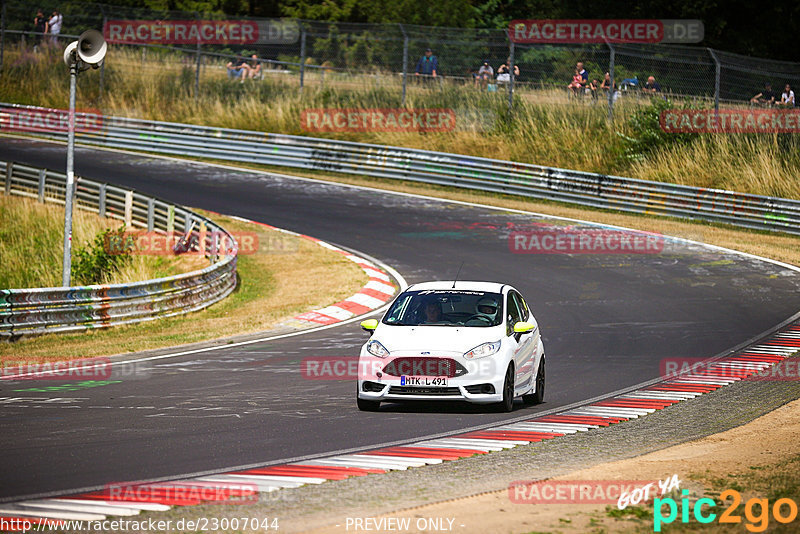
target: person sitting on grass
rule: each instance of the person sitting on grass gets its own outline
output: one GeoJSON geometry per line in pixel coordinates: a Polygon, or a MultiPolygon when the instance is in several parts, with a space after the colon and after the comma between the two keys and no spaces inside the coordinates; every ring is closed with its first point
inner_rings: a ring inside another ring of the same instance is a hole
{"type": "Polygon", "coordinates": [[[778,106],[790,108],[795,106],[795,93],[791,89],[790,84],[786,84],[783,93],[782,93],[780,102],[777,103],[778,106]]]}
{"type": "Polygon", "coordinates": [[[579,93],[583,83],[583,79],[578,69],[576,68],[571,82],[567,87],[576,97],[579,93]]]}
{"type": "MultiPolygon", "coordinates": [[[[499,85],[500,84],[510,83],[511,79],[510,70],[510,66],[511,58],[509,57],[506,62],[498,67],[497,71],[497,77],[496,79],[499,85]]],[[[514,75],[516,79],[520,74],[519,66],[516,63],[514,66],[514,75]]]]}
{"type": "MultiPolygon", "coordinates": [[[[606,71],[603,81],[601,82],[600,89],[607,93],[611,88],[612,83],[611,82],[610,73],[606,71]]],[[[614,85],[614,89],[616,89],[616,81],[612,84],[614,85]]]]}
{"type": "Polygon", "coordinates": [[[760,92],[751,98],[750,101],[751,104],[755,104],[767,107],[771,107],[774,103],[776,99],[776,95],[773,90],[770,83],[765,83],[764,90],[760,92]]]}
{"type": "Polygon", "coordinates": [[[587,88],[591,95],[593,99],[597,99],[597,92],[599,85],[599,81],[595,78],[591,80],[587,86],[587,88]]]}
{"type": "Polygon", "coordinates": [[[476,77],[475,78],[475,85],[476,87],[479,83],[484,89],[492,79],[494,75],[494,69],[489,65],[489,61],[485,60],[479,69],[476,77]]]}
{"type": "Polygon", "coordinates": [[[648,93],[653,94],[661,92],[661,87],[659,83],[655,80],[654,76],[649,76],[646,82],[642,88],[642,91],[648,93]]]}
{"type": "Polygon", "coordinates": [[[252,54],[251,59],[248,65],[248,78],[253,79],[260,77],[262,70],[262,66],[261,61],[256,54],[252,54]]]}
{"type": "Polygon", "coordinates": [[[229,78],[234,79],[239,79],[243,82],[248,75],[249,71],[249,67],[243,57],[239,56],[234,60],[230,61],[226,66],[229,78]]]}

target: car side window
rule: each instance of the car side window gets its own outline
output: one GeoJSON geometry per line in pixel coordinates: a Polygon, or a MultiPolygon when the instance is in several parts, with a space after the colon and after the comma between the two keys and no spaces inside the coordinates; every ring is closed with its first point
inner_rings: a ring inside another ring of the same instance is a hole
{"type": "Polygon", "coordinates": [[[512,292],[513,298],[517,304],[518,309],[520,313],[520,321],[526,321],[529,319],[530,315],[529,311],[525,302],[521,295],[515,292],[512,292]]]}
{"type": "Polygon", "coordinates": [[[507,335],[511,335],[514,333],[513,330],[514,325],[521,320],[520,317],[521,317],[516,301],[513,297],[513,292],[509,292],[507,296],[507,307],[506,305],[507,313],[507,335]]]}

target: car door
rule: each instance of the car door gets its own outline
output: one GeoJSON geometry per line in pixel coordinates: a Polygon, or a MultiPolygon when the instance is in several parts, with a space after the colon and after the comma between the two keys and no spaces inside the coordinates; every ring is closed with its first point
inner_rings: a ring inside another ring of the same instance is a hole
{"type": "Polygon", "coordinates": [[[514,332],[513,328],[515,324],[521,320],[518,304],[513,296],[513,292],[510,291],[506,297],[506,331],[507,341],[512,350],[515,367],[515,392],[522,391],[527,391],[525,363],[524,344],[519,335],[514,332]]]}
{"type": "MultiPolygon", "coordinates": [[[[532,383],[535,372],[535,341],[537,333],[535,329],[526,333],[513,333],[513,324],[512,327],[512,333],[517,344],[515,358],[519,386],[527,391],[532,383]]],[[[509,301],[516,311],[517,315],[517,321],[532,321],[529,310],[520,294],[513,290],[509,292],[509,301]]]]}

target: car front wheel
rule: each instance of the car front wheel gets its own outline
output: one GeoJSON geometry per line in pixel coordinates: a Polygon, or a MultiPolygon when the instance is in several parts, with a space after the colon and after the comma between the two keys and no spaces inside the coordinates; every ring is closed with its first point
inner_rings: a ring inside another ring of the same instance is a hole
{"type": "Polygon", "coordinates": [[[515,375],[513,365],[509,365],[506,374],[503,387],[503,397],[501,402],[496,405],[499,412],[511,412],[513,409],[515,379],[515,375]]]}
{"type": "Polygon", "coordinates": [[[362,411],[367,411],[371,412],[378,411],[381,403],[380,401],[374,401],[370,400],[362,399],[358,397],[358,384],[357,387],[357,397],[356,395],[358,409],[362,411]]]}
{"type": "Polygon", "coordinates": [[[539,404],[544,401],[545,383],[545,357],[543,354],[537,371],[535,383],[535,393],[523,395],[523,401],[528,404],[539,404]]]}

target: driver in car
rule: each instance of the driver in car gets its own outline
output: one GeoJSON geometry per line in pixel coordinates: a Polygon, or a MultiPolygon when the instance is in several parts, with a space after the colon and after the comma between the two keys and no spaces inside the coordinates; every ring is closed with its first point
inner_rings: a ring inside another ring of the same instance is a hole
{"type": "Polygon", "coordinates": [[[439,302],[435,300],[431,300],[426,303],[424,310],[424,318],[423,323],[436,323],[442,321],[442,313],[441,306],[439,302]]]}
{"type": "Polygon", "coordinates": [[[483,297],[477,302],[476,309],[479,314],[485,317],[489,322],[494,323],[498,310],[498,305],[497,301],[493,298],[489,297],[483,297]]]}

